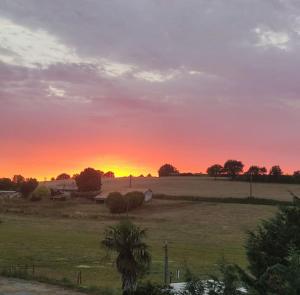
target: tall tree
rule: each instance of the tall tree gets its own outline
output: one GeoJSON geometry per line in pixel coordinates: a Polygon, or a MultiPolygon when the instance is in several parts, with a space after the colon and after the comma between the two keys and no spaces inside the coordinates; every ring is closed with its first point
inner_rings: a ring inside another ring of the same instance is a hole
{"type": "Polygon", "coordinates": [[[56,180],[66,180],[71,178],[69,174],[65,173],[63,173],[59,175],[56,177],[56,180]]]}
{"type": "Polygon", "coordinates": [[[12,180],[15,184],[19,184],[25,181],[25,178],[21,175],[14,175],[12,179],[12,180]]]}
{"type": "Polygon", "coordinates": [[[250,175],[251,173],[254,176],[263,175],[267,173],[267,169],[265,167],[261,167],[254,165],[252,166],[250,166],[246,173],[250,175]]]}
{"type": "Polygon", "coordinates": [[[87,168],[79,174],[75,179],[77,185],[80,192],[97,191],[101,189],[102,184],[101,179],[101,172],[92,168],[87,168]]]}
{"type": "Polygon", "coordinates": [[[270,170],[269,175],[272,176],[278,177],[279,176],[283,175],[283,172],[279,165],[277,165],[273,166],[270,170]]]}
{"type": "Polygon", "coordinates": [[[179,174],[179,172],[173,165],[169,164],[164,164],[164,165],[160,167],[158,171],[159,177],[161,177],[177,175],[179,174]]]}
{"type": "Polygon", "coordinates": [[[300,170],[297,170],[299,171],[295,171],[293,174],[293,176],[298,182],[300,179],[300,170]]]}
{"type": "Polygon", "coordinates": [[[137,286],[137,281],[149,268],[151,260],[150,254],[148,251],[148,247],[143,241],[146,234],[145,230],[140,228],[132,223],[128,220],[125,220],[114,226],[109,227],[105,232],[105,236],[102,242],[102,244],[107,250],[116,252],[117,255],[116,260],[116,267],[122,278],[122,284],[123,294],[133,294],[137,286]]]}
{"type": "Polygon", "coordinates": [[[233,160],[229,160],[225,162],[224,166],[224,170],[227,174],[227,175],[233,179],[237,177],[236,176],[243,172],[243,169],[244,165],[241,161],[233,160]]]}
{"type": "Polygon", "coordinates": [[[214,164],[216,165],[213,165],[207,168],[207,174],[210,176],[215,178],[221,175],[223,171],[223,169],[222,165],[218,164],[214,164]]]}

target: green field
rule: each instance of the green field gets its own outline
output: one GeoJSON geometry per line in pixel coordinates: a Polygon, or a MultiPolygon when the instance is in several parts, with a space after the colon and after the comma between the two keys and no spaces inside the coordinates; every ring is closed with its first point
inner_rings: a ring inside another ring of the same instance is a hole
{"type": "MultiPolygon", "coordinates": [[[[2,269],[11,265],[35,265],[36,274],[59,279],[65,277],[75,282],[77,271],[82,270],[83,284],[113,287],[119,287],[119,277],[111,261],[103,258],[107,255],[100,245],[104,230],[107,226],[112,225],[124,216],[111,216],[104,204],[97,204],[87,201],[70,200],[65,202],[44,201],[35,203],[22,200],[1,201],[0,248],[0,265],[2,269]]],[[[169,245],[170,270],[183,269],[186,264],[199,274],[206,274],[214,271],[216,262],[224,255],[227,260],[245,266],[245,258],[243,246],[246,235],[246,230],[253,229],[261,219],[268,218],[274,214],[276,207],[270,206],[212,203],[204,203],[177,201],[155,200],[130,214],[130,218],[139,225],[148,229],[147,241],[150,246],[153,259],[151,271],[149,278],[161,282],[163,277],[163,244],[166,239],[169,245]]]]}
{"type": "MultiPolygon", "coordinates": [[[[216,181],[214,178],[202,176],[204,177],[164,177],[160,178],[156,177],[134,177],[132,180],[132,188],[129,188],[129,178],[127,177],[111,179],[106,177],[102,181],[103,184],[102,189],[103,195],[107,195],[110,192],[114,191],[125,192],[136,189],[141,190],[152,189],[155,194],[162,194],[178,196],[196,196],[208,198],[210,197],[219,198],[226,198],[230,197],[235,198],[244,198],[249,196],[249,183],[240,181],[231,181],[225,178],[218,178],[216,181]]],[[[258,198],[275,199],[285,201],[291,201],[292,197],[289,191],[300,195],[300,184],[264,183],[253,183],[253,195],[258,198]]],[[[46,182],[47,186],[52,187],[65,188],[76,188],[75,181],[71,179],[72,180],[64,180],[60,181],[46,182]]]]}

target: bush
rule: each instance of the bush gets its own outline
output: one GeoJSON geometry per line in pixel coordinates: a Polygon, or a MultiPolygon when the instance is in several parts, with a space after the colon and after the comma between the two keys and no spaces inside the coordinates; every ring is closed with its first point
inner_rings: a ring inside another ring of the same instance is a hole
{"type": "Polygon", "coordinates": [[[106,200],[106,203],[111,213],[122,213],[126,212],[127,208],[127,205],[125,200],[121,193],[117,192],[113,192],[109,194],[106,200]]]}
{"type": "Polygon", "coordinates": [[[132,191],[134,192],[129,192],[124,196],[126,203],[128,207],[128,210],[131,210],[139,207],[142,206],[143,202],[144,202],[144,198],[145,198],[143,193],[138,191],[132,191]]]}
{"type": "Polygon", "coordinates": [[[133,294],[136,295],[169,295],[174,294],[170,288],[158,284],[154,284],[150,282],[146,282],[148,283],[139,284],[136,290],[133,294]]]}
{"type": "Polygon", "coordinates": [[[77,185],[80,192],[96,191],[100,191],[102,185],[101,180],[101,172],[96,170],[92,168],[87,168],[79,174],[75,179],[77,185]]]}
{"type": "Polygon", "coordinates": [[[43,186],[38,186],[32,193],[30,197],[30,200],[33,201],[39,201],[43,199],[48,198],[51,196],[51,192],[50,191],[47,187],[43,186]]]}
{"type": "Polygon", "coordinates": [[[121,193],[117,192],[110,193],[107,198],[106,203],[111,213],[124,213],[131,210],[135,209],[143,205],[144,199],[144,194],[141,192],[136,191],[134,192],[130,192],[123,196],[121,193]]]}
{"type": "Polygon", "coordinates": [[[32,192],[36,189],[38,185],[38,181],[35,179],[29,179],[22,183],[21,183],[20,187],[20,191],[23,197],[25,198],[29,197],[32,192]]]}

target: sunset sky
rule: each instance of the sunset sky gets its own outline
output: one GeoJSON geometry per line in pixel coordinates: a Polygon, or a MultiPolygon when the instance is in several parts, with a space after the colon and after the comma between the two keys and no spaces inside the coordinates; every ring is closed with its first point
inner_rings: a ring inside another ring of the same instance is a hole
{"type": "Polygon", "coordinates": [[[118,175],[155,173],[161,164],[171,162],[181,171],[204,172],[210,164],[221,163],[230,158],[241,160],[247,165],[256,164],[270,166],[280,164],[285,173],[300,169],[300,0],[294,0],[101,0],[0,0],[0,177],[21,173],[27,177],[49,178],[62,172],[75,173],[89,166],[106,171],[113,170],[118,175]]]}

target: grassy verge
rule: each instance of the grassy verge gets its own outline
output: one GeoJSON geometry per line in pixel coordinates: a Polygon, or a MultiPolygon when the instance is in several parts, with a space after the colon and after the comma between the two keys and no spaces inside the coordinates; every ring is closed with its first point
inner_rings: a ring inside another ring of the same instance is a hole
{"type": "Polygon", "coordinates": [[[278,206],[291,205],[292,203],[293,202],[271,199],[260,198],[252,197],[241,198],[221,197],[209,197],[187,196],[176,196],[161,194],[154,194],[153,198],[155,199],[166,200],[178,200],[182,201],[203,202],[221,203],[234,204],[248,204],[259,205],[278,206]]]}
{"type": "Polygon", "coordinates": [[[68,278],[56,279],[43,276],[37,276],[32,274],[28,271],[27,266],[11,266],[11,267],[0,270],[0,276],[21,279],[30,281],[34,281],[51,285],[59,286],[65,288],[75,291],[81,292],[86,294],[99,295],[116,295],[120,293],[110,288],[104,288],[96,286],[84,286],[72,283],[68,278]]]}

